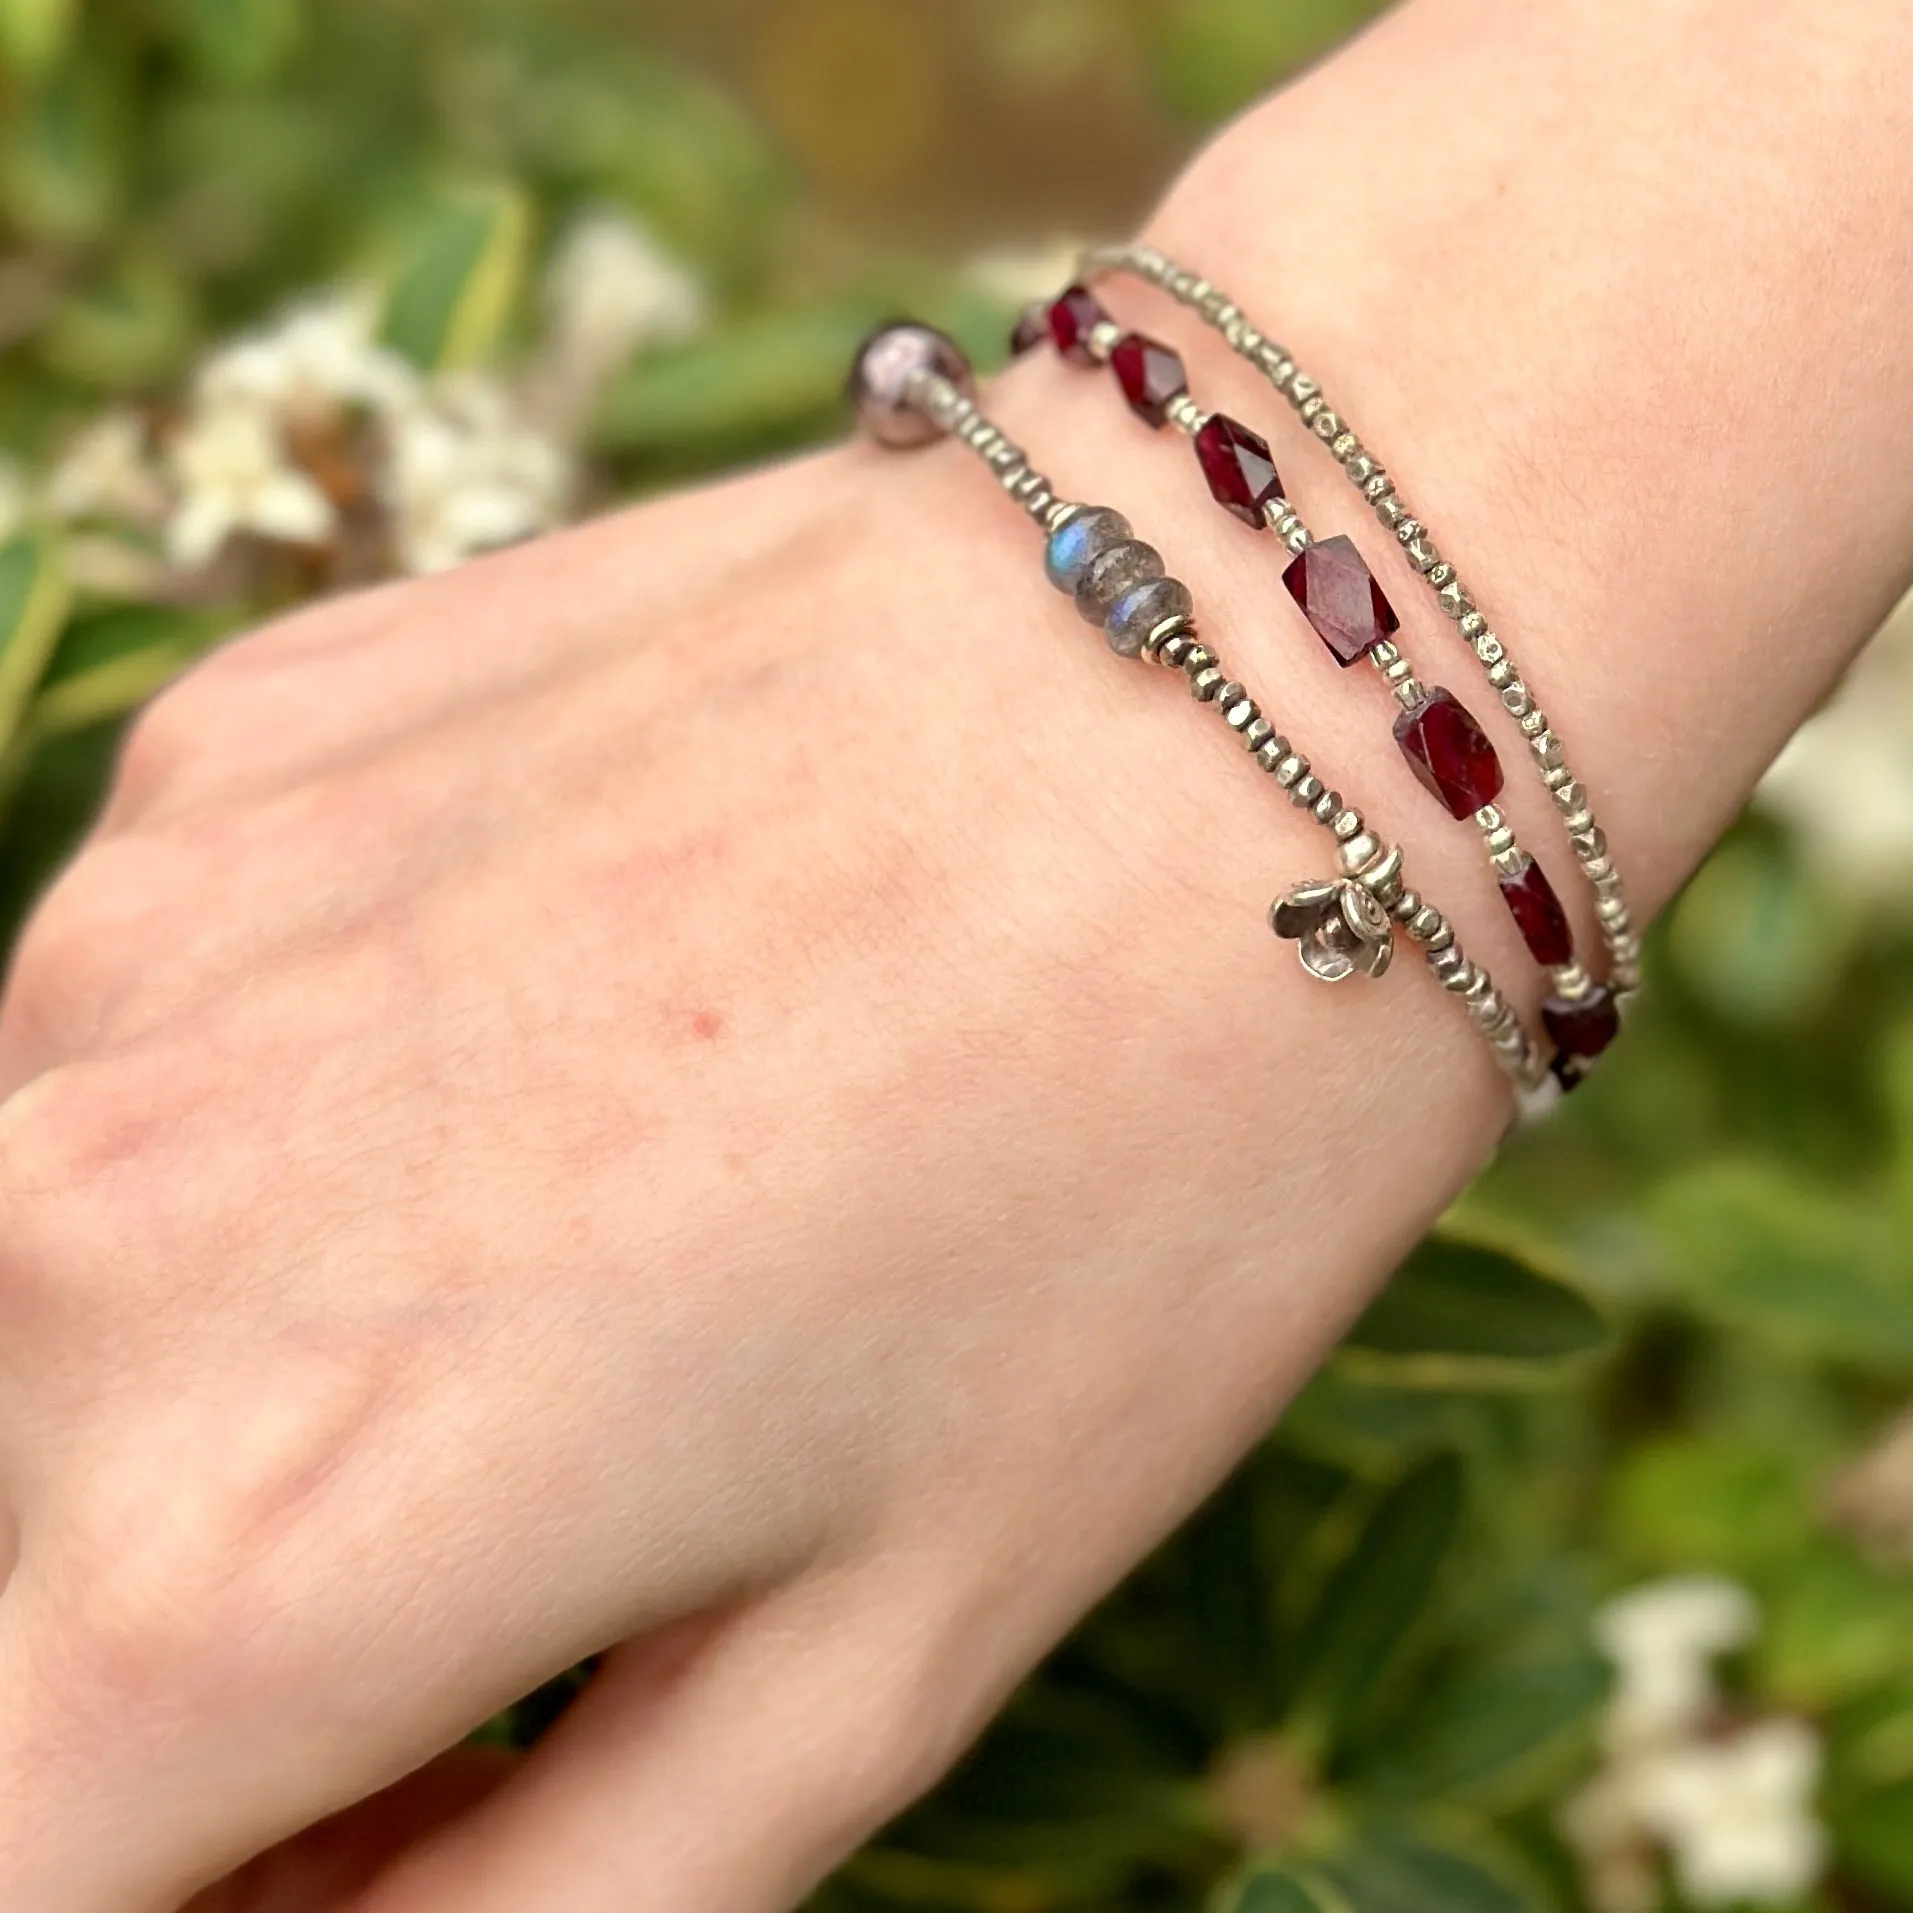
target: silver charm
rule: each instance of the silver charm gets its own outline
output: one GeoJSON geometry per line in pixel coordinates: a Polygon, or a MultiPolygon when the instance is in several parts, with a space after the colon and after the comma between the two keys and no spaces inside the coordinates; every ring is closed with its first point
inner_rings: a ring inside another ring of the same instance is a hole
{"type": "Polygon", "coordinates": [[[1300,961],[1309,974],[1329,983],[1357,975],[1379,979],[1389,967],[1395,946],[1388,912],[1361,882],[1349,880],[1322,880],[1300,884],[1271,907],[1271,924],[1277,936],[1297,943],[1300,961]]]}

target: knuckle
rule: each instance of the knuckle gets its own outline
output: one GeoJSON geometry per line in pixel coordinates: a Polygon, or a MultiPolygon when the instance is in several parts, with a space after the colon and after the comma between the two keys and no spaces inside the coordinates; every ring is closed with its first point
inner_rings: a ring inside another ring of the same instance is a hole
{"type": "Polygon", "coordinates": [[[155,696],[131,723],[122,742],[109,802],[116,809],[135,807],[179,782],[195,759],[204,754],[211,699],[206,695],[212,673],[204,664],[155,696]]]}
{"type": "Polygon", "coordinates": [[[106,840],[88,848],[46,894],[20,937],[7,983],[7,1012],[60,1052],[84,1046],[96,1035],[108,1005],[139,971],[143,952],[150,951],[155,919],[171,892],[152,846],[131,838],[106,840]]]}

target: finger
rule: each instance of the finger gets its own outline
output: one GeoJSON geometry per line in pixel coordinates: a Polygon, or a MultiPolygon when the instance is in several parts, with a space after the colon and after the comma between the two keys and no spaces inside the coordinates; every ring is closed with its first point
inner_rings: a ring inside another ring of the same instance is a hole
{"type": "Polygon", "coordinates": [[[975,1715],[952,1709],[967,1684],[947,1667],[934,1679],[919,1626],[902,1607],[894,1624],[844,1601],[843,1590],[819,1584],[783,1595],[739,1618],[689,1653],[662,1661],[643,1646],[611,1655],[596,1681],[512,1780],[485,1805],[394,1866],[349,1913],[520,1913],[528,1906],[562,1907],[573,1913],[787,1913],[814,1884],[936,1778],[973,1729],[975,1715]]]}
{"type": "Polygon", "coordinates": [[[183,1913],[338,1913],[404,1850],[475,1809],[497,1791],[519,1765],[518,1757],[498,1748],[470,1746],[455,1749],[394,1786],[329,1819],[257,1859],[224,1882],[196,1897],[183,1913]]]}

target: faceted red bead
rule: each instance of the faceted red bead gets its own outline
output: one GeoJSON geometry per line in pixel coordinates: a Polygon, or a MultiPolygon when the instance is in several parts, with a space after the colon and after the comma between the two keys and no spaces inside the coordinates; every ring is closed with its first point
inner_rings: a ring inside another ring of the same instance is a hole
{"type": "Polygon", "coordinates": [[[1308,547],[1286,568],[1283,581],[1315,631],[1338,663],[1347,668],[1399,628],[1398,618],[1350,538],[1339,535],[1308,547]]]}
{"type": "Polygon", "coordinates": [[[1549,997],[1542,1005],[1543,1024],[1558,1049],[1550,1068],[1565,1089],[1572,1089],[1588,1074],[1593,1063],[1618,1035],[1620,1026],[1619,1009],[1611,989],[1597,985],[1578,998],[1549,997]]]}
{"type": "Polygon", "coordinates": [[[1187,375],[1181,360],[1172,350],[1139,334],[1126,334],[1112,350],[1110,364],[1130,406],[1147,423],[1159,427],[1166,424],[1168,404],[1188,391],[1187,375]]]}
{"type": "Polygon", "coordinates": [[[1514,875],[1498,874],[1499,888],[1535,962],[1551,968],[1569,964],[1573,958],[1573,937],[1568,917],[1553,887],[1539,863],[1522,852],[1519,869],[1514,875]]]}
{"type": "Polygon", "coordinates": [[[1491,743],[1467,709],[1448,691],[1437,686],[1396,720],[1395,738],[1417,779],[1458,818],[1466,818],[1495,798],[1504,783],[1504,772],[1491,743]]]}
{"type": "Polygon", "coordinates": [[[1263,508],[1283,491],[1268,442],[1224,413],[1212,415],[1198,431],[1195,442],[1197,455],[1214,498],[1227,510],[1257,528],[1264,528],[1263,508]]]}
{"type": "Polygon", "coordinates": [[[1040,344],[1051,340],[1050,306],[1045,302],[1039,301],[1025,309],[1018,319],[1011,335],[1010,348],[1013,356],[1020,357],[1040,344]]]}
{"type": "Polygon", "coordinates": [[[1084,365],[1092,362],[1088,346],[1089,334],[1108,316],[1094,295],[1080,284],[1071,286],[1050,306],[1048,317],[1050,334],[1057,348],[1066,357],[1084,365]]]}

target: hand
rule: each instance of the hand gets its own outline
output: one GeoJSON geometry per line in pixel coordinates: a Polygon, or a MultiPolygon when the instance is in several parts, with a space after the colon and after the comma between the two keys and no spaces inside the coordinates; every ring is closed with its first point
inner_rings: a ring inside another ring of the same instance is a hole
{"type": "MultiPolygon", "coordinates": [[[[259,1913],[774,1912],[948,1762],[1021,1669],[1239,1454],[1490,1142],[1506,1095],[1476,1040],[1424,975],[1334,995],[1304,981],[1261,922],[1269,897],[1320,866],[1316,836],[1254,783],[1164,676],[1116,664],[1041,584],[1033,538],[956,450],[896,461],[858,450],[631,515],[438,581],[326,608],[223,653],[162,699],[136,729],[107,818],[27,933],[0,1012],[0,1472],[17,1555],[0,1607],[0,1872],[11,1913],[259,1913]],[[521,1770],[442,1751],[513,1695],[599,1649],[602,1678],[521,1770]]],[[[1718,177],[1741,146],[1713,113],[1725,69],[1707,4],[1673,0],[1616,37],[1604,10],[1424,0],[1230,138],[1170,203],[1159,236],[1242,274],[1410,470],[1423,507],[1521,620],[1523,657],[1576,737],[1645,912],[1663,897],[1897,587],[1913,494],[1866,460],[1799,468],[1799,363],[1860,368],[1814,396],[1816,447],[1887,441],[1913,418],[1903,355],[1867,354],[1905,295],[1866,243],[1905,224],[1881,185],[1902,129],[1871,102],[1905,26],[1888,9],[1732,50],[1807,227],[1718,177]],[[1624,299],[1576,286],[1542,241],[1565,217],[1624,299]],[[1767,293],[1762,326],[1710,323],[1750,275],[1767,293]],[[1271,223],[1258,181],[1331,181],[1271,223]],[[1411,301],[1438,269],[1468,297],[1411,301]],[[1573,353],[1549,316],[1572,292],[1573,353]]],[[[1192,496],[1183,446],[1141,443],[1102,392],[1046,363],[1009,380],[1001,411],[1066,486],[1122,506],[1201,589],[1206,616],[1384,828],[1412,829],[1416,874],[1503,972],[1514,952],[1471,843],[1430,826],[1373,710],[1272,624],[1267,553],[1192,496]]],[[[1335,478],[1295,448],[1299,502],[1325,524],[1354,522],[1335,478]]],[[[1270,409],[1239,368],[1193,352],[1220,402],[1270,409]]]]}

